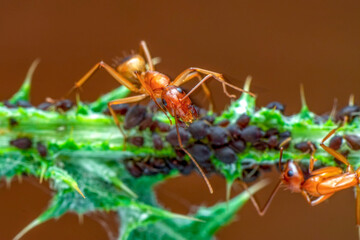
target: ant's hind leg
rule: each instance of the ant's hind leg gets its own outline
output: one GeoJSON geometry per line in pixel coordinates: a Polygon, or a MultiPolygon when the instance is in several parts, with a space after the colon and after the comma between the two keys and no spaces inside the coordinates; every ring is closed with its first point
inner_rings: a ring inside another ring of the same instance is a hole
{"type": "Polygon", "coordinates": [[[139,89],[128,80],[119,73],[114,69],[104,62],[102,61],[93,66],[80,80],[75,83],[74,87],[70,90],[69,94],[75,90],[81,87],[95,72],[101,68],[103,68],[117,81],[121,84],[125,86],[130,90],[133,92],[139,92],[139,89]]]}

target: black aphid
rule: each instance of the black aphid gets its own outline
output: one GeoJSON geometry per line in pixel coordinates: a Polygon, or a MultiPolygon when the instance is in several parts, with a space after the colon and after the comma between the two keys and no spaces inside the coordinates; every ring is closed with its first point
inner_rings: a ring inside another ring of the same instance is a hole
{"type": "Polygon", "coordinates": [[[188,129],[194,139],[199,140],[203,139],[204,138],[207,136],[210,128],[209,124],[202,120],[198,120],[200,121],[196,121],[190,125],[188,129]]]}
{"type": "MultiPolygon", "coordinates": [[[[175,147],[179,147],[177,132],[175,126],[173,129],[172,128],[168,134],[167,133],[166,139],[171,145],[175,147]]],[[[183,128],[179,127],[179,134],[183,145],[186,146],[191,136],[190,133],[183,128]]]]}
{"type": "Polygon", "coordinates": [[[236,161],[237,159],[237,157],[234,151],[229,147],[223,147],[215,150],[215,154],[216,158],[217,158],[221,161],[225,163],[230,164],[236,161]]]}
{"type": "Polygon", "coordinates": [[[249,142],[253,144],[260,140],[264,135],[264,133],[260,128],[251,125],[247,127],[242,130],[242,138],[247,142],[249,142]]]}
{"type": "Polygon", "coordinates": [[[68,99],[65,99],[57,101],[54,105],[56,110],[65,112],[69,110],[75,106],[74,102],[72,102],[72,101],[68,99]]]}
{"type": "Polygon", "coordinates": [[[211,127],[208,134],[208,138],[210,143],[215,146],[221,146],[228,143],[229,142],[228,133],[226,130],[226,129],[216,126],[212,127],[211,127]]]}
{"type": "Polygon", "coordinates": [[[282,113],[284,113],[285,109],[285,105],[279,102],[275,101],[274,102],[270,102],[266,107],[266,108],[271,109],[276,109],[280,111],[282,113]]]}
{"type": "Polygon", "coordinates": [[[243,114],[236,120],[236,124],[242,129],[248,126],[248,125],[250,121],[250,117],[248,115],[244,114],[243,114]]]}
{"type": "Polygon", "coordinates": [[[128,141],[132,144],[138,147],[139,147],[143,146],[144,142],[144,138],[141,136],[131,136],[133,137],[129,137],[128,141]]]}
{"type": "Polygon", "coordinates": [[[42,157],[46,157],[48,153],[46,146],[40,142],[38,142],[37,145],[37,150],[40,156],[42,157]]]}
{"type": "Polygon", "coordinates": [[[211,150],[209,147],[203,144],[195,144],[188,149],[188,150],[190,153],[196,160],[199,164],[208,160],[211,156],[212,155],[211,150]]]}
{"type": "Polygon", "coordinates": [[[360,150],[360,137],[356,135],[345,135],[344,137],[349,147],[354,150],[360,150]]]}
{"type": "Polygon", "coordinates": [[[141,105],[134,105],[136,106],[132,106],[127,112],[125,116],[124,124],[124,128],[126,129],[130,129],[134,127],[139,125],[144,119],[146,115],[146,107],[141,105]]]}
{"type": "Polygon", "coordinates": [[[341,149],[340,148],[342,144],[342,139],[344,139],[340,136],[337,135],[333,136],[330,140],[329,147],[335,150],[341,149]]]}
{"type": "Polygon", "coordinates": [[[32,146],[32,140],[30,138],[24,137],[20,137],[22,138],[18,138],[14,140],[12,140],[11,139],[10,144],[17,148],[25,150],[26,149],[30,149],[32,146]]]}
{"type": "MultiPolygon", "coordinates": [[[[127,112],[129,108],[129,105],[127,104],[119,104],[115,105],[112,105],[111,107],[116,114],[119,115],[125,115],[127,112]]],[[[106,108],[104,112],[102,112],[106,115],[111,115],[109,108],[106,108]]]]}
{"type": "Polygon", "coordinates": [[[159,135],[155,133],[153,133],[152,137],[153,145],[156,150],[162,150],[163,148],[163,142],[160,136],[161,135],[159,135]]]}

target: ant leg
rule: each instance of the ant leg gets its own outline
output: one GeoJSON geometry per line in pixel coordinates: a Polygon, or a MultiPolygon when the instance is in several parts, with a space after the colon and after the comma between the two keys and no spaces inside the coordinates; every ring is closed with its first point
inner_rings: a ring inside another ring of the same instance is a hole
{"type": "Polygon", "coordinates": [[[311,175],[314,176],[318,176],[323,178],[327,178],[340,175],[344,173],[344,172],[341,168],[337,167],[329,166],[331,167],[325,167],[318,169],[315,170],[311,172],[311,175]]]}
{"type": "Polygon", "coordinates": [[[76,89],[80,88],[95,72],[101,68],[103,68],[117,81],[121,84],[125,86],[130,90],[134,92],[139,92],[139,89],[128,80],[119,73],[114,69],[104,62],[102,61],[93,66],[80,80],[76,82],[74,86],[69,92],[69,94],[76,89]]]}
{"type": "Polygon", "coordinates": [[[351,173],[355,171],[353,169],[352,167],[346,158],[340,153],[329,147],[323,144],[329,138],[336,132],[337,128],[334,129],[332,129],[324,138],[321,142],[320,145],[324,150],[337,159],[342,162],[347,166],[347,171],[351,173]]]}
{"type": "Polygon", "coordinates": [[[309,141],[307,143],[311,149],[311,154],[309,166],[309,173],[311,174],[313,170],[314,165],[317,160],[317,159],[314,158],[314,157],[316,150],[314,145],[309,141]]]}
{"type": "Polygon", "coordinates": [[[335,193],[325,194],[327,195],[322,195],[319,197],[313,200],[311,200],[307,192],[306,191],[302,191],[302,194],[305,198],[308,203],[312,206],[313,206],[317,205],[321,203],[332,196],[335,193]]]}
{"type": "MultiPolygon", "coordinates": [[[[182,84],[189,74],[196,72],[206,75],[210,75],[216,80],[222,83],[224,93],[230,98],[234,98],[235,96],[228,93],[226,87],[227,86],[228,86],[238,91],[250,94],[251,96],[255,97],[255,94],[252,93],[241,88],[239,88],[233,85],[226,82],[222,74],[215,72],[209,71],[204,69],[191,67],[185,70],[177,76],[173,82],[170,84],[178,86],[182,84]]],[[[197,88],[198,86],[194,87],[197,88]]]]}
{"type": "Polygon", "coordinates": [[[283,171],[282,168],[282,164],[281,166],[282,162],[283,152],[284,149],[281,145],[280,150],[279,163],[278,162],[279,166],[279,170],[282,171],[283,171]]]}
{"type": "Polygon", "coordinates": [[[284,141],[281,142],[279,146],[280,146],[280,150],[279,163],[278,162],[279,166],[279,170],[282,171],[282,160],[284,148],[283,146],[287,144],[291,141],[291,137],[286,138],[284,141]]]}
{"type": "Polygon", "coordinates": [[[256,210],[260,216],[263,216],[266,212],[270,205],[273,199],[280,187],[282,183],[281,179],[277,184],[275,188],[273,190],[269,198],[266,202],[263,208],[261,209],[259,204],[253,195],[249,192],[248,187],[244,182],[241,182],[241,184],[245,190],[246,191],[249,193],[250,197],[250,199],[256,210]]]}
{"type": "Polygon", "coordinates": [[[213,193],[213,189],[208,179],[200,166],[190,153],[185,148],[182,143],[179,131],[178,120],[176,116],[175,117],[175,122],[177,134],[178,142],[180,147],[189,157],[199,171],[201,175],[206,183],[211,194],[213,193]]]}
{"type": "Polygon", "coordinates": [[[193,79],[194,78],[198,78],[199,82],[195,87],[188,92],[186,96],[181,99],[181,101],[188,97],[190,94],[198,88],[198,85],[201,85],[205,94],[209,101],[209,111],[213,111],[213,100],[211,96],[211,93],[209,89],[206,85],[205,82],[208,78],[213,77],[210,75],[205,76],[207,77],[202,78],[200,74],[201,73],[195,72],[191,73],[190,72],[184,80],[183,80],[181,84],[183,84],[193,79]]]}
{"type": "Polygon", "coordinates": [[[140,43],[140,53],[143,53],[148,64],[149,70],[154,72],[155,68],[153,64],[150,52],[145,41],[143,39],[140,43]]]}
{"type": "Polygon", "coordinates": [[[124,149],[126,145],[126,141],[127,137],[124,131],[121,126],[118,118],[115,112],[112,107],[114,105],[116,105],[124,103],[128,103],[137,102],[142,100],[148,96],[146,94],[142,94],[140,95],[129,97],[122,99],[115,100],[108,102],[108,107],[111,114],[113,118],[115,123],[119,129],[124,138],[124,149]]]}

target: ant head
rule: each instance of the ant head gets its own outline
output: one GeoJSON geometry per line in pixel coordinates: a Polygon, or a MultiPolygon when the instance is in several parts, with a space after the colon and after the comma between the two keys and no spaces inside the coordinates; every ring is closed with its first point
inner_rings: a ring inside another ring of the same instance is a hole
{"type": "Polygon", "coordinates": [[[133,54],[126,57],[120,60],[120,61],[116,63],[117,65],[116,70],[121,73],[124,77],[130,80],[136,79],[135,80],[134,82],[137,82],[136,78],[133,73],[136,72],[145,72],[146,70],[146,63],[144,59],[141,55],[137,54],[133,54]]]}
{"type": "Polygon", "coordinates": [[[185,91],[181,88],[176,86],[170,85],[163,90],[162,95],[163,96],[161,96],[163,104],[171,115],[174,117],[176,117],[186,123],[190,123],[195,119],[197,118],[197,112],[191,101],[188,97],[184,99],[183,99],[186,95],[185,91]]]}
{"type": "Polygon", "coordinates": [[[281,177],[283,182],[291,191],[296,192],[300,192],[301,190],[301,185],[304,181],[304,176],[302,171],[298,164],[296,163],[292,160],[288,160],[282,172],[282,173],[281,177]]]}

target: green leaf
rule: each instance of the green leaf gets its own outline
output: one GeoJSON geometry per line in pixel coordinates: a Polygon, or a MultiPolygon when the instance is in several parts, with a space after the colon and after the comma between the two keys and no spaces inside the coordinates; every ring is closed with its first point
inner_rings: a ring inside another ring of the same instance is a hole
{"type": "MultiPolygon", "coordinates": [[[[265,186],[269,182],[263,180],[249,188],[249,192],[245,191],[227,202],[223,203],[219,203],[211,207],[200,207],[197,212],[193,217],[203,221],[193,221],[185,219],[171,219],[157,222],[157,223],[149,225],[145,227],[137,227],[131,234],[129,238],[120,237],[121,240],[130,239],[138,239],[177,240],[185,240],[189,239],[204,240],[212,239],[215,233],[224,226],[230,223],[236,214],[247,201],[250,198],[249,193],[253,194],[265,186]]],[[[139,219],[139,215],[134,215],[134,211],[126,211],[121,213],[122,219],[128,219],[134,225],[135,219],[139,219]]],[[[128,234],[128,229],[122,225],[120,231],[126,231],[128,234]]],[[[135,228],[133,225],[131,230],[135,228]]]]}

